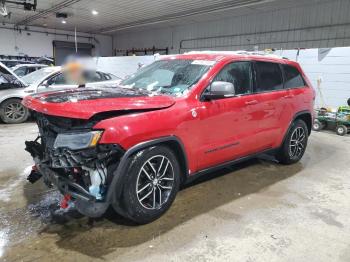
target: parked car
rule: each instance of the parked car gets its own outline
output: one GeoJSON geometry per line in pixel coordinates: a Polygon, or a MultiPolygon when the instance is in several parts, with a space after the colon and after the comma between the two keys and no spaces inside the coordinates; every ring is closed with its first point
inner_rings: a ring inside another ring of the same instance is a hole
{"type": "Polygon", "coordinates": [[[35,71],[40,69],[44,67],[47,67],[47,65],[41,64],[20,64],[11,68],[11,69],[17,76],[22,77],[35,71]]]}
{"type": "MultiPolygon", "coordinates": [[[[45,67],[25,76],[20,79],[8,68],[4,65],[0,63],[0,117],[3,122],[10,124],[22,123],[28,119],[29,115],[28,109],[22,105],[21,100],[27,95],[39,92],[46,92],[66,89],[77,88],[79,84],[70,83],[66,78],[62,71],[62,67],[45,67]]],[[[120,79],[110,74],[97,71],[89,74],[90,77],[86,86],[96,86],[106,84],[113,84],[119,82],[120,79]]]]}
{"type": "Polygon", "coordinates": [[[34,63],[30,61],[20,60],[4,59],[0,59],[0,63],[1,63],[9,68],[13,67],[20,64],[29,64],[34,63]]]}
{"type": "Polygon", "coordinates": [[[312,124],[312,116],[315,93],[298,63],[280,58],[242,53],[230,54],[195,53],[166,57],[141,69],[114,89],[81,89],[32,95],[25,98],[23,104],[32,111],[40,131],[38,140],[26,142],[26,150],[34,157],[35,165],[28,179],[33,183],[42,176],[48,185],[55,185],[64,196],[63,208],[73,201],[78,211],[88,216],[95,217],[101,216],[110,205],[121,215],[137,223],[144,224],[159,218],[171,205],[181,185],[199,176],[220,168],[266,153],[274,154],[281,164],[291,164],[300,160],[305,151],[312,124]]]}
{"type": "Polygon", "coordinates": [[[28,117],[28,110],[21,104],[21,100],[25,95],[25,89],[27,85],[16,75],[6,66],[0,62],[0,118],[6,123],[14,123],[22,119],[26,120],[28,117]]]}

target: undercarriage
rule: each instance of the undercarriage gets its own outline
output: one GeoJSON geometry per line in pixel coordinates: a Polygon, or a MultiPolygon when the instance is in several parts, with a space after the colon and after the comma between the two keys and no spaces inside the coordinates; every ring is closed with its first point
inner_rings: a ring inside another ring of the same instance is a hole
{"type": "Polygon", "coordinates": [[[26,150],[30,153],[36,163],[28,179],[32,184],[42,177],[46,185],[50,187],[55,186],[68,199],[73,202],[80,212],[91,217],[102,215],[109,205],[106,197],[114,172],[118,168],[119,160],[123,155],[124,151],[120,146],[112,144],[104,144],[91,147],[75,149],[67,147],[59,147],[54,143],[59,135],[83,134],[90,131],[95,122],[89,121],[49,116],[44,114],[34,113],[35,118],[39,129],[39,135],[35,141],[26,141],[26,150]]]}

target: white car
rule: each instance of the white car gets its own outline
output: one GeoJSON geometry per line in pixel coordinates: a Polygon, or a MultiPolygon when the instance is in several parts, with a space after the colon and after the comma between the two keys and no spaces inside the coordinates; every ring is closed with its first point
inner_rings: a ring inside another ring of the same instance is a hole
{"type": "MultiPolygon", "coordinates": [[[[14,74],[11,70],[1,63],[0,64],[0,117],[3,122],[12,124],[25,122],[29,116],[29,112],[21,103],[23,97],[33,93],[37,93],[58,90],[78,88],[78,84],[70,83],[62,71],[61,67],[45,67],[27,75],[21,78],[14,74]]],[[[86,87],[93,87],[117,84],[121,81],[121,79],[111,74],[98,71],[89,73],[86,78],[87,80],[86,87]]]]}
{"type": "Polygon", "coordinates": [[[47,67],[47,65],[43,64],[19,64],[11,68],[11,69],[17,76],[22,77],[33,72],[45,67],[47,67]]]}

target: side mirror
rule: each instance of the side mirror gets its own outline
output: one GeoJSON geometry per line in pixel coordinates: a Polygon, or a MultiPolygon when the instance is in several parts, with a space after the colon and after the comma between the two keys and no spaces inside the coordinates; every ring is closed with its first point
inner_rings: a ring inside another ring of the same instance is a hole
{"type": "Polygon", "coordinates": [[[219,81],[214,81],[211,85],[208,93],[203,94],[203,98],[206,100],[219,99],[236,96],[235,95],[235,88],[233,84],[229,82],[219,81]]]}

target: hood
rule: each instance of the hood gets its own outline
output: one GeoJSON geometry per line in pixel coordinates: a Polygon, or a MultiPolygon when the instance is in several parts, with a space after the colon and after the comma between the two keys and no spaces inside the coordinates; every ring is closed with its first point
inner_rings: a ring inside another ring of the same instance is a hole
{"type": "Polygon", "coordinates": [[[27,86],[27,84],[23,81],[11,70],[2,63],[0,61],[0,66],[2,74],[5,75],[11,76],[11,77],[15,79],[23,85],[23,87],[27,86]]]}
{"type": "Polygon", "coordinates": [[[174,98],[166,95],[153,95],[145,91],[117,87],[111,88],[79,88],[71,90],[65,90],[57,92],[54,92],[35,94],[24,98],[22,103],[27,107],[32,110],[49,115],[81,119],[89,119],[98,113],[102,113],[116,111],[139,110],[143,110],[160,109],[172,106],[175,102],[174,98]]]}

